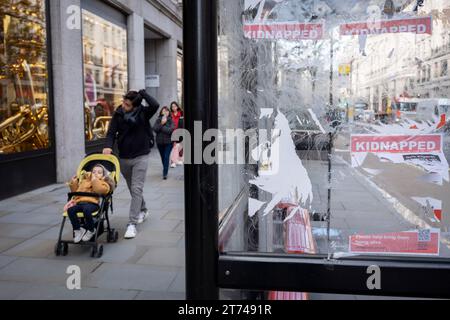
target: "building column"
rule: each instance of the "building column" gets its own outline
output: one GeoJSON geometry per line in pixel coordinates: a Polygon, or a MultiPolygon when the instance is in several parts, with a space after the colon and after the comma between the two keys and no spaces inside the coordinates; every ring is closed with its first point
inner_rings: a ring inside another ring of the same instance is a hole
{"type": "Polygon", "coordinates": [[[62,0],[58,1],[50,1],[51,29],[52,52],[53,82],[53,103],[55,119],[56,161],[57,181],[61,183],[69,180],[74,174],[85,153],[85,147],[83,99],[83,76],[81,28],[80,0],[62,0]]]}
{"type": "MultiPolygon", "coordinates": [[[[148,40],[145,40],[145,75],[154,75],[158,74],[157,69],[156,51],[155,49],[156,45],[155,40],[150,39],[146,39],[148,40]]],[[[145,86],[148,93],[158,99],[158,88],[153,88],[145,86]]]]}
{"type": "Polygon", "coordinates": [[[157,72],[160,76],[160,86],[157,91],[157,98],[161,105],[168,105],[173,101],[177,101],[177,41],[174,39],[155,40],[156,50],[157,72]]]}
{"type": "Polygon", "coordinates": [[[145,50],[144,29],[144,22],[143,18],[135,13],[132,13],[128,18],[128,52],[129,74],[129,86],[130,90],[139,90],[145,88],[145,61],[144,54],[145,50]]]}

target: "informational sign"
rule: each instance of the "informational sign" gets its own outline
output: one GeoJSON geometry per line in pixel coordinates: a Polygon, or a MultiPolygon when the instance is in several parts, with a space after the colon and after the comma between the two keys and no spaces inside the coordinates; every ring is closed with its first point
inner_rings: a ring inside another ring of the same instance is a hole
{"type": "Polygon", "coordinates": [[[431,134],[427,135],[352,135],[351,147],[352,153],[405,153],[422,153],[441,152],[442,148],[442,135],[438,134],[431,134]]]}
{"type": "Polygon", "coordinates": [[[430,173],[438,173],[444,180],[449,181],[449,166],[443,151],[443,138],[441,134],[405,135],[361,135],[351,135],[351,155],[353,167],[360,167],[363,163],[369,153],[374,154],[384,161],[389,161],[393,163],[403,163],[419,167],[430,173]]]}
{"type": "Polygon", "coordinates": [[[305,23],[285,22],[268,23],[244,23],[244,34],[246,38],[251,39],[277,40],[282,39],[295,41],[300,40],[319,40],[323,38],[324,34],[324,27],[323,23],[305,23]]]}
{"type": "Polygon", "coordinates": [[[145,81],[146,83],[146,87],[149,88],[159,88],[160,86],[160,76],[158,75],[146,75],[145,81]]]}
{"type": "Polygon", "coordinates": [[[432,17],[421,17],[419,18],[410,18],[391,20],[385,20],[366,22],[358,22],[343,24],[340,27],[340,33],[342,36],[351,35],[370,35],[375,34],[398,33],[430,34],[432,34],[432,17]]]}
{"type": "Polygon", "coordinates": [[[416,230],[401,232],[367,235],[351,235],[349,241],[349,252],[359,254],[393,254],[426,255],[439,256],[440,229],[427,229],[425,230],[416,230]]]}

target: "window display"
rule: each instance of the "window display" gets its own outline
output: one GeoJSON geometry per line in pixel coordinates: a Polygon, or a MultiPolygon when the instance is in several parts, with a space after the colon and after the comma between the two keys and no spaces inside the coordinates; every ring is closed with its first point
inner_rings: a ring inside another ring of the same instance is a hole
{"type": "Polygon", "coordinates": [[[83,45],[84,79],[85,102],[84,106],[85,114],[85,133],[87,141],[97,140],[105,137],[107,132],[112,115],[116,107],[120,105],[123,96],[128,89],[127,38],[127,34],[125,28],[110,22],[86,10],[83,10],[83,45]]]}
{"type": "Polygon", "coordinates": [[[183,99],[183,59],[182,50],[180,49],[178,49],[177,56],[177,94],[178,100],[182,105],[183,99]]]}
{"type": "Polygon", "coordinates": [[[45,1],[39,0],[20,1],[16,0],[0,0],[0,7],[0,144],[0,154],[10,154],[50,148],[48,109],[48,82],[47,61],[45,1]]]}

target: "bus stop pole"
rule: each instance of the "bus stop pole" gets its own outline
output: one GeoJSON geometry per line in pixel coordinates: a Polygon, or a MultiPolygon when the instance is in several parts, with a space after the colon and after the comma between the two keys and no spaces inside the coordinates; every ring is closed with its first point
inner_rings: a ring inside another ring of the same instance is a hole
{"type": "MultiPolygon", "coordinates": [[[[203,156],[199,164],[194,162],[196,141],[202,141],[202,137],[194,136],[196,122],[202,122],[202,136],[207,129],[218,129],[217,39],[218,33],[216,0],[184,0],[183,5],[183,39],[185,127],[191,134],[191,146],[189,151],[191,156],[191,164],[185,164],[185,239],[186,261],[186,300],[202,300],[211,299],[215,300],[219,298],[219,290],[217,286],[218,258],[218,164],[206,165],[203,156]]],[[[206,143],[202,142],[201,151],[205,148],[206,143]]]]}

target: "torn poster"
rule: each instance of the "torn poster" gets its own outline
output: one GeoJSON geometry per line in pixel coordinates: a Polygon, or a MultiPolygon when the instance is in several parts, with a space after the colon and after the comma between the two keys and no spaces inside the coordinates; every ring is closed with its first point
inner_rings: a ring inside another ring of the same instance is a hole
{"type": "Polygon", "coordinates": [[[289,126],[289,122],[283,113],[278,110],[275,119],[270,141],[266,141],[252,150],[252,157],[259,162],[259,176],[249,182],[256,186],[261,190],[272,194],[272,199],[264,209],[264,214],[267,214],[284,199],[292,199],[292,203],[306,205],[312,201],[313,197],[311,181],[307,171],[297,153],[292,137],[292,131],[289,126]]]}
{"type": "Polygon", "coordinates": [[[368,35],[375,34],[398,33],[432,34],[432,17],[421,17],[419,18],[406,18],[394,20],[383,20],[372,22],[358,22],[343,24],[340,27],[340,35],[344,36],[353,35],[368,35]]]}
{"type": "Polygon", "coordinates": [[[249,198],[248,209],[248,213],[249,217],[253,217],[262,207],[262,206],[266,203],[252,198],[249,198]]]}
{"type": "Polygon", "coordinates": [[[362,134],[351,136],[351,149],[352,167],[361,167],[369,153],[376,155],[381,160],[399,164],[403,163],[420,168],[428,173],[433,173],[438,174],[444,180],[449,181],[449,165],[443,151],[443,138],[441,134],[405,135],[387,135],[377,134],[375,135],[362,134]]]}
{"type": "Polygon", "coordinates": [[[300,23],[294,22],[250,23],[244,22],[244,36],[249,39],[279,40],[280,39],[295,41],[302,40],[319,40],[323,38],[324,34],[324,27],[323,23],[300,23]]]}
{"type": "Polygon", "coordinates": [[[439,256],[440,229],[424,229],[422,230],[413,230],[409,231],[367,235],[352,235],[349,239],[349,253],[368,254],[394,254],[402,255],[406,254],[439,256]]]}

